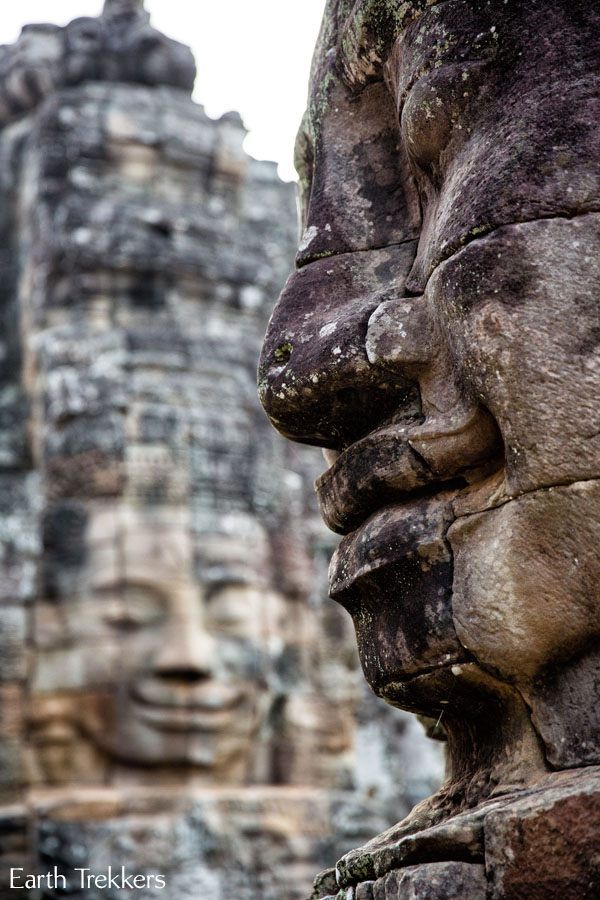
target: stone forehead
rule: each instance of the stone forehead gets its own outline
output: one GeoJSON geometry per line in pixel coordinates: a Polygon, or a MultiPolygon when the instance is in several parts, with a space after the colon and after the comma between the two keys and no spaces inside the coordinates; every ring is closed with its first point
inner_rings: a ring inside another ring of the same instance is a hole
{"type": "Polygon", "coordinates": [[[345,79],[352,87],[359,87],[377,74],[399,33],[429,9],[440,4],[444,0],[410,0],[406,2],[399,0],[358,0],[353,4],[347,0],[337,0],[336,16],[328,22],[329,9],[327,13],[322,37],[327,43],[327,37],[335,39],[340,51],[340,62],[345,79]],[[338,34],[327,33],[329,26],[334,25],[334,30],[338,34]]]}
{"type": "Polygon", "coordinates": [[[345,81],[349,87],[360,90],[370,81],[380,79],[382,66],[385,62],[396,40],[402,32],[429,11],[436,11],[441,7],[463,7],[465,19],[470,15],[492,14],[506,9],[509,0],[354,0],[331,0],[326,10],[319,43],[321,52],[337,47],[338,63],[345,81]]]}

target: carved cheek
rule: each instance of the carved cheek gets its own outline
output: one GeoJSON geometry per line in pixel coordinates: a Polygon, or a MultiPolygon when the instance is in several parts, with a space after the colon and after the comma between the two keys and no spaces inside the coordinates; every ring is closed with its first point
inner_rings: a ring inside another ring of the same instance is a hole
{"type": "Polygon", "coordinates": [[[515,499],[498,508],[458,518],[447,533],[454,557],[453,613],[457,633],[462,644],[482,664],[506,678],[522,682],[533,679],[549,664],[583,649],[600,631],[600,609],[590,598],[589,586],[598,584],[600,577],[597,549],[600,529],[596,512],[600,491],[596,482],[589,481],[562,487],[535,491],[515,499]]]}

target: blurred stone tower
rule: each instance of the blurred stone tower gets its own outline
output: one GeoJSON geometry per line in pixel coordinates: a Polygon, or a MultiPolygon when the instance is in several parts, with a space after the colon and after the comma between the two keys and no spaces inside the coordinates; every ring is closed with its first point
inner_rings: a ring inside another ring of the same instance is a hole
{"type": "MultiPolygon", "coordinates": [[[[101,17],[77,19],[65,27],[27,25],[16,45],[0,48],[0,253],[2,264],[0,370],[0,781],[4,803],[0,858],[4,877],[11,866],[61,866],[77,896],[76,866],[103,872],[110,863],[143,873],[164,870],[168,884],[156,897],[300,898],[321,864],[384,827],[388,811],[377,807],[378,788],[396,799],[390,819],[429,791],[440,761],[409,718],[363,699],[352,639],[344,616],[324,601],[325,535],[312,505],[313,451],[288,448],[270,429],[255,398],[255,365],[268,314],[290,266],[297,235],[294,187],[279,181],[274,164],[252,160],[243,152],[244,126],[235,112],[212,121],[191,98],[196,71],[190,49],[152,29],[142,0],[107,0],[101,17]],[[354,746],[369,748],[368,765],[357,763],[354,746]]],[[[61,896],[59,885],[38,896],[61,896]]]]}

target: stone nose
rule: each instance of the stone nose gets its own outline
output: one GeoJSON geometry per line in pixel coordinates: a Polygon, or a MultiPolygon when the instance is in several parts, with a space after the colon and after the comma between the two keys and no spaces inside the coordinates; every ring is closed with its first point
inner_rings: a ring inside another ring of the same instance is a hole
{"type": "Polygon", "coordinates": [[[474,398],[468,396],[460,380],[449,344],[438,322],[428,292],[422,296],[399,298],[383,302],[371,315],[367,328],[366,345],[367,356],[373,366],[395,372],[401,371],[418,382],[423,421],[405,434],[409,444],[435,477],[454,477],[470,469],[499,458],[503,449],[501,436],[496,422],[487,410],[474,398]]]}
{"type": "Polygon", "coordinates": [[[205,628],[201,615],[195,615],[198,611],[177,609],[170,617],[163,633],[160,646],[154,658],[152,667],[154,674],[163,679],[192,682],[211,677],[215,672],[218,663],[217,644],[215,639],[205,628]]]}
{"type": "Polygon", "coordinates": [[[401,410],[418,411],[418,391],[400,369],[394,371],[371,364],[367,355],[366,340],[370,316],[386,299],[403,295],[407,276],[414,258],[414,244],[408,243],[368,252],[345,253],[313,262],[293,274],[288,281],[271,318],[263,346],[259,368],[259,393],[261,401],[274,426],[287,437],[297,441],[339,450],[357,440],[401,410]]]}

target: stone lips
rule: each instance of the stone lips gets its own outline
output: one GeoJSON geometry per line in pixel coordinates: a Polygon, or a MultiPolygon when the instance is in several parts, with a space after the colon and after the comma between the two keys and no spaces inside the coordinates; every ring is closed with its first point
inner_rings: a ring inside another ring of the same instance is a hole
{"type": "Polygon", "coordinates": [[[326,523],[332,530],[347,533],[362,522],[368,514],[392,499],[395,490],[401,498],[431,483],[431,474],[404,438],[406,427],[389,426],[371,434],[346,448],[331,467],[317,479],[316,487],[322,514],[326,523]]]}
{"type": "MultiPolygon", "coordinates": [[[[389,684],[407,682],[400,703],[409,697],[411,678],[465,660],[465,653],[457,638],[452,617],[452,561],[445,539],[445,531],[453,516],[448,495],[390,506],[371,516],[359,530],[344,538],[332,560],[330,570],[330,595],[343,604],[353,616],[363,668],[367,679],[377,693],[383,692],[389,702],[393,702],[393,691],[385,691],[389,684]]],[[[437,694],[432,708],[428,708],[422,691],[416,708],[430,714],[437,708],[437,694]]]]}

